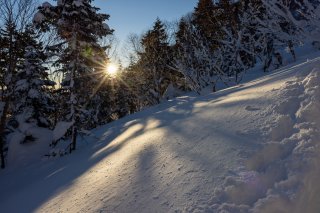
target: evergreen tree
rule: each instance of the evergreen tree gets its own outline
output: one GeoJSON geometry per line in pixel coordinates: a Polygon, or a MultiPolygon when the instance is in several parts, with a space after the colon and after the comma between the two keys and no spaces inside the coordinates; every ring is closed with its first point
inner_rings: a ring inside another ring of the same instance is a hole
{"type": "Polygon", "coordinates": [[[251,46],[251,42],[253,42],[250,27],[246,22],[246,14],[242,13],[243,7],[244,5],[240,2],[231,3],[229,0],[222,0],[219,5],[223,11],[223,14],[230,14],[225,16],[221,21],[220,19],[221,24],[219,25],[224,25],[223,29],[224,35],[222,39],[218,40],[219,44],[219,50],[220,54],[215,55],[219,57],[215,60],[221,60],[221,68],[222,72],[226,73],[231,78],[235,77],[235,83],[239,83],[245,70],[253,66],[254,60],[253,58],[255,54],[251,46]]]}
{"type": "Polygon", "coordinates": [[[33,37],[30,34],[30,25],[23,26],[20,30],[17,29],[17,25],[13,22],[11,15],[1,29],[0,27],[0,43],[1,41],[0,51],[1,59],[0,57],[1,85],[1,101],[2,109],[0,125],[0,131],[1,135],[0,140],[0,148],[1,168],[5,167],[3,150],[6,142],[5,134],[7,123],[12,113],[12,102],[14,95],[14,87],[16,80],[16,76],[18,68],[23,64],[24,56],[26,47],[34,41],[33,37]]]}
{"type": "Polygon", "coordinates": [[[219,21],[221,19],[223,14],[220,8],[215,5],[212,0],[199,0],[197,5],[194,10],[192,23],[197,29],[204,38],[208,41],[211,49],[216,49],[218,44],[215,41],[223,37],[223,32],[221,31],[221,27],[223,27],[219,25],[218,19],[219,21]]]}
{"type": "Polygon", "coordinates": [[[146,106],[149,106],[150,104],[147,100],[146,94],[144,89],[144,85],[146,84],[144,73],[144,72],[139,63],[131,62],[128,67],[124,69],[124,70],[121,74],[120,78],[122,82],[125,86],[127,90],[129,90],[128,98],[126,99],[129,99],[129,107],[130,113],[136,112],[139,111],[146,106]]]}
{"type": "Polygon", "coordinates": [[[168,53],[169,47],[167,40],[168,39],[165,28],[162,22],[158,18],[154,24],[153,28],[146,33],[143,37],[141,41],[144,50],[140,53],[140,57],[139,64],[140,62],[143,70],[146,82],[145,83],[144,88],[147,93],[149,97],[148,102],[152,104],[155,104],[160,102],[165,91],[168,85],[167,80],[170,74],[168,66],[169,61],[167,53],[168,53]]]}
{"type": "Polygon", "coordinates": [[[57,6],[53,6],[48,3],[43,4],[34,18],[34,22],[45,31],[52,27],[57,30],[58,35],[63,42],[60,44],[62,51],[57,62],[60,69],[64,76],[62,84],[62,89],[65,95],[68,100],[64,101],[68,104],[67,110],[63,114],[62,120],[70,122],[71,136],[70,152],[76,149],[76,140],[78,128],[81,128],[81,121],[85,121],[89,111],[84,107],[91,106],[87,104],[92,96],[93,89],[97,81],[95,73],[96,60],[101,60],[100,56],[104,55],[105,48],[98,45],[98,40],[103,37],[112,33],[108,26],[103,22],[109,18],[109,15],[98,13],[99,8],[91,6],[92,0],[62,0],[57,2],[57,6]]]}
{"type": "Polygon", "coordinates": [[[175,58],[175,63],[174,67],[182,73],[183,73],[185,77],[191,88],[199,93],[204,87],[211,86],[213,91],[215,91],[215,86],[218,79],[222,78],[223,73],[221,73],[220,65],[221,61],[217,60],[215,55],[219,49],[213,51],[208,44],[209,42],[195,26],[185,19],[181,19],[176,37],[176,42],[177,54],[175,58]]]}
{"type": "Polygon", "coordinates": [[[199,93],[202,87],[199,82],[199,78],[194,76],[198,76],[198,70],[201,65],[197,60],[198,59],[195,53],[194,49],[196,48],[195,45],[196,39],[193,35],[192,30],[193,27],[191,23],[184,18],[181,18],[179,23],[178,30],[176,34],[176,43],[175,45],[176,49],[176,53],[174,65],[185,77],[188,83],[191,88],[199,93]]]}
{"type": "Polygon", "coordinates": [[[50,93],[49,88],[50,86],[54,86],[56,83],[48,79],[47,69],[42,65],[46,57],[41,51],[40,46],[28,46],[25,51],[24,62],[19,69],[16,75],[14,90],[13,104],[14,106],[13,117],[17,122],[16,128],[19,128],[19,131],[24,133],[26,137],[31,138],[35,137],[31,133],[23,132],[27,130],[25,126],[27,125],[35,127],[50,127],[51,123],[49,117],[50,114],[53,110],[53,99],[50,93]]]}

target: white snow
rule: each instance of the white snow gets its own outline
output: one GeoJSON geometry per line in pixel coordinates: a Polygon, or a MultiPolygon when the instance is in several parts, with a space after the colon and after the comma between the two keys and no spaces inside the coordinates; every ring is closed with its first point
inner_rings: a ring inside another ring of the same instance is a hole
{"type": "Polygon", "coordinates": [[[28,92],[28,97],[33,98],[39,98],[41,94],[40,94],[38,90],[34,89],[31,88],[28,92]]]}
{"type": "Polygon", "coordinates": [[[34,15],[33,20],[33,22],[36,23],[41,23],[45,20],[45,16],[40,12],[38,12],[34,15]]]}
{"type": "Polygon", "coordinates": [[[48,2],[44,2],[42,5],[42,7],[46,8],[51,7],[53,6],[48,2]]]}
{"type": "Polygon", "coordinates": [[[110,30],[110,28],[108,24],[104,23],[103,24],[103,28],[108,31],[110,30]]]}
{"type": "MultiPolygon", "coordinates": [[[[0,172],[0,204],[2,212],[235,212],[316,212],[320,207],[317,198],[320,192],[319,175],[320,158],[317,154],[319,150],[320,102],[319,70],[320,57],[312,59],[302,59],[294,65],[285,67],[261,78],[211,94],[198,97],[190,95],[177,98],[96,129],[88,136],[80,138],[78,150],[71,155],[53,159],[44,160],[16,169],[9,168],[0,172]]],[[[66,127],[57,128],[54,138],[58,138],[59,132],[66,127]]]]}
{"type": "Polygon", "coordinates": [[[33,164],[41,160],[45,155],[49,153],[50,148],[49,146],[52,141],[52,132],[44,128],[36,127],[29,127],[26,131],[22,132],[16,132],[12,133],[9,137],[8,165],[7,166],[12,169],[16,169],[33,164]],[[24,144],[21,144],[24,140],[27,135],[31,135],[35,137],[35,140],[28,142],[24,144]]]}
{"type": "Polygon", "coordinates": [[[83,6],[83,0],[76,0],[74,2],[73,0],[73,4],[77,7],[79,7],[83,6]]]}
{"type": "Polygon", "coordinates": [[[64,0],[57,0],[57,6],[62,6],[64,2],[64,0]]]}
{"type": "Polygon", "coordinates": [[[58,122],[55,127],[53,131],[53,141],[57,141],[62,138],[73,124],[73,122],[68,122],[60,121],[62,122],[58,122]]]}

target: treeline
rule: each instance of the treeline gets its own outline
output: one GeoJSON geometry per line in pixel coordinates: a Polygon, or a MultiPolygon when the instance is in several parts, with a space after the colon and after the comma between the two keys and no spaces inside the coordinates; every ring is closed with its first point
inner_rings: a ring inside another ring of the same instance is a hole
{"type": "Polygon", "coordinates": [[[58,0],[54,6],[46,2],[39,7],[34,0],[1,0],[0,63],[1,106],[0,141],[1,168],[5,167],[5,152],[10,142],[30,143],[37,140],[36,135],[45,128],[54,129],[54,133],[52,137],[52,146],[55,146],[61,137],[71,137],[71,143],[65,150],[70,152],[76,149],[76,139],[79,132],[85,129],[90,129],[103,122],[104,114],[109,110],[100,110],[104,103],[108,101],[106,97],[108,91],[103,89],[107,83],[104,70],[108,59],[106,51],[109,47],[102,45],[102,39],[113,33],[105,22],[110,17],[105,14],[98,13],[99,9],[91,5],[91,0],[58,0]],[[50,77],[48,68],[53,68],[50,77]],[[99,90],[99,84],[103,84],[99,90]]]}
{"type": "Polygon", "coordinates": [[[295,61],[294,47],[305,41],[319,41],[319,2],[311,0],[278,1],[272,0],[242,0],[238,1],[222,0],[214,3],[210,0],[200,0],[194,10],[180,20],[176,27],[169,28],[158,18],[154,23],[153,27],[141,36],[131,36],[130,64],[113,77],[104,72],[110,60],[107,53],[111,46],[104,42],[113,32],[105,22],[110,16],[98,12],[99,8],[94,7],[91,0],[58,0],[55,6],[45,2],[39,8],[33,0],[0,0],[0,81],[1,91],[0,113],[1,117],[0,130],[0,146],[1,168],[5,166],[5,155],[8,145],[13,138],[21,143],[28,143],[36,140],[35,133],[44,128],[53,129],[52,146],[56,145],[61,138],[70,136],[71,140],[65,151],[70,152],[76,149],[77,134],[141,110],[143,108],[157,104],[184,91],[194,90],[200,94],[202,89],[209,86],[215,91],[218,81],[226,84],[240,82],[245,71],[253,67],[258,63],[262,63],[265,72],[282,64],[281,49],[287,48],[295,61]]]}
{"type": "Polygon", "coordinates": [[[148,96],[149,102],[157,103],[167,95],[167,88],[172,86],[176,89],[191,89],[200,93],[203,88],[210,86],[214,92],[218,82],[226,84],[239,83],[247,70],[253,67],[258,63],[262,65],[264,73],[283,65],[282,55],[285,48],[292,56],[293,60],[296,60],[295,47],[307,42],[319,41],[319,19],[319,2],[310,0],[293,0],[289,1],[245,0],[234,1],[226,0],[215,1],[209,0],[200,0],[192,13],[181,18],[174,30],[166,26],[166,23],[158,19],[154,23],[153,28],[141,36],[131,36],[129,40],[132,48],[129,70],[140,77],[142,71],[146,77],[141,83],[148,82],[149,87],[145,92],[148,96]]]}

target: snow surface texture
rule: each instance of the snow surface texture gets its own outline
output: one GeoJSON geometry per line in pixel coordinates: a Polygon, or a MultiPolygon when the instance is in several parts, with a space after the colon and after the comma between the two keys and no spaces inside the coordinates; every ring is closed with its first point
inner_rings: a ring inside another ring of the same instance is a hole
{"type": "Polygon", "coordinates": [[[1,212],[228,212],[316,212],[320,207],[316,199],[320,191],[318,180],[319,174],[319,158],[316,154],[318,149],[320,117],[320,57],[306,62],[286,67],[265,77],[212,94],[200,97],[185,96],[148,109],[94,130],[92,135],[81,139],[77,153],[60,158],[48,159],[17,169],[0,170],[0,200],[1,212]]]}
{"type": "Polygon", "coordinates": [[[63,137],[73,124],[73,122],[65,122],[61,121],[63,122],[58,122],[56,125],[54,130],[53,131],[53,141],[57,141],[63,137]]]}

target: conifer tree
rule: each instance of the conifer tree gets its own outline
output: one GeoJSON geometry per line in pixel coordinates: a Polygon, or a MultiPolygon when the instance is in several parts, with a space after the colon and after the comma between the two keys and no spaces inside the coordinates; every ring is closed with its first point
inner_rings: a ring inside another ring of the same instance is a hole
{"type": "Polygon", "coordinates": [[[98,40],[105,36],[110,35],[113,31],[103,22],[109,18],[109,15],[98,13],[99,8],[92,6],[92,0],[59,0],[56,6],[53,6],[48,3],[44,3],[35,16],[34,21],[42,30],[46,31],[51,27],[57,30],[59,38],[62,40],[60,47],[63,51],[59,56],[57,63],[64,77],[61,85],[67,99],[68,108],[63,114],[62,120],[70,123],[71,137],[70,152],[76,149],[76,139],[79,128],[81,128],[81,121],[85,120],[88,113],[85,107],[92,96],[94,85],[96,85],[95,73],[96,60],[102,60],[100,56],[104,55],[105,48],[98,45],[98,40]]]}
{"type": "Polygon", "coordinates": [[[216,24],[217,24],[215,20],[216,14],[214,14],[215,10],[215,7],[212,0],[199,0],[197,5],[194,10],[193,15],[193,22],[192,22],[200,31],[206,38],[211,40],[215,35],[214,31],[217,26],[216,24]]]}
{"type": "Polygon", "coordinates": [[[1,84],[1,102],[2,108],[1,112],[0,131],[1,135],[0,140],[0,148],[1,168],[5,167],[3,150],[5,145],[6,140],[5,135],[6,126],[12,112],[12,103],[14,95],[14,86],[16,81],[16,77],[17,71],[19,67],[23,62],[25,50],[30,43],[34,41],[28,29],[30,29],[30,25],[23,26],[19,31],[16,25],[12,18],[9,17],[2,28],[0,28],[0,40],[1,44],[0,49],[1,60],[0,58],[1,84]]]}
{"type": "Polygon", "coordinates": [[[143,37],[141,41],[144,50],[140,54],[140,59],[139,63],[141,63],[145,78],[146,82],[145,86],[145,90],[149,96],[148,100],[151,104],[155,104],[160,102],[168,84],[165,81],[168,77],[170,73],[168,66],[169,60],[167,55],[169,47],[167,40],[168,38],[164,25],[158,18],[154,24],[152,29],[147,32],[143,37]]]}
{"type": "Polygon", "coordinates": [[[215,86],[218,79],[221,79],[224,74],[222,73],[220,68],[221,60],[217,60],[215,55],[219,53],[219,48],[213,51],[209,44],[209,42],[198,29],[187,20],[181,19],[176,37],[176,42],[177,54],[175,60],[174,67],[184,75],[191,88],[199,93],[204,87],[211,86],[213,91],[215,91],[215,86]]]}
{"type": "Polygon", "coordinates": [[[222,39],[218,40],[219,46],[219,51],[218,59],[215,60],[221,60],[221,70],[225,73],[230,77],[235,78],[234,82],[239,83],[245,70],[253,66],[254,57],[255,53],[250,43],[253,41],[250,29],[250,24],[247,24],[247,18],[246,14],[242,13],[243,7],[243,2],[238,2],[232,3],[228,0],[220,1],[219,6],[223,12],[224,18],[220,20],[220,24],[223,28],[224,35],[222,39]]]}
{"type": "Polygon", "coordinates": [[[13,117],[17,122],[17,128],[20,128],[20,132],[24,133],[26,137],[35,138],[31,134],[23,131],[27,130],[25,126],[28,125],[34,127],[45,127],[47,128],[51,126],[51,122],[49,118],[50,114],[53,110],[53,99],[50,93],[49,87],[54,86],[56,83],[48,79],[47,69],[43,65],[44,60],[45,62],[46,57],[41,50],[39,45],[29,44],[31,45],[26,47],[24,58],[24,63],[20,66],[16,76],[14,90],[13,103],[14,107],[13,112],[13,117]]]}

